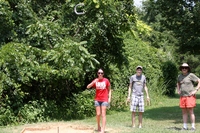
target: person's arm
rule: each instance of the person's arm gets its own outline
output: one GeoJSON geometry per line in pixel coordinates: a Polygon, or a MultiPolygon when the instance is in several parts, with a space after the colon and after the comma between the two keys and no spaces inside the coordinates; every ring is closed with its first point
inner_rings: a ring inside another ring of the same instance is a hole
{"type": "Polygon", "coordinates": [[[94,86],[94,85],[97,81],[99,79],[97,79],[93,80],[90,84],[87,85],[87,89],[88,89],[94,86]]]}
{"type": "Polygon", "coordinates": [[[198,84],[196,88],[197,92],[200,88],[200,79],[197,80],[198,84]]]}
{"type": "Polygon", "coordinates": [[[109,87],[108,90],[109,88],[108,100],[109,104],[111,101],[112,91],[110,85],[109,87]]]}
{"type": "Polygon", "coordinates": [[[130,97],[131,93],[132,83],[130,83],[129,86],[128,90],[128,94],[127,101],[130,101],[130,97]]]}
{"type": "Polygon", "coordinates": [[[198,84],[195,90],[190,93],[190,95],[193,95],[197,93],[197,92],[200,88],[200,79],[197,80],[198,84]]]}
{"type": "Polygon", "coordinates": [[[148,102],[150,100],[149,96],[148,89],[145,83],[144,87],[146,94],[148,102]]]}
{"type": "Polygon", "coordinates": [[[180,88],[180,83],[178,81],[177,86],[177,93],[180,94],[181,93],[180,88]]]}

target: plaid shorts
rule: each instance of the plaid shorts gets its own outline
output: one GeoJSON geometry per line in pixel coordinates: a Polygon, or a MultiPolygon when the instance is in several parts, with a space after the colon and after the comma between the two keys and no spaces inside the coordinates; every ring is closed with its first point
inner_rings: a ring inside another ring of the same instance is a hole
{"type": "Polygon", "coordinates": [[[137,106],[138,108],[138,112],[144,112],[144,97],[142,96],[136,96],[132,95],[131,103],[130,107],[130,111],[135,112],[137,111],[137,106]]]}

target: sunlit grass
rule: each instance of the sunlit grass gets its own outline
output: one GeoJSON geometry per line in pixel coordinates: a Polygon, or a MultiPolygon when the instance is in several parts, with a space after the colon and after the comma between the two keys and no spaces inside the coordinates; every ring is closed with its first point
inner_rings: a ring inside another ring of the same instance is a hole
{"type": "MultiPolygon", "coordinates": [[[[108,111],[107,118],[107,126],[106,124],[107,133],[129,133],[133,132],[142,133],[174,133],[179,132],[182,127],[182,117],[181,110],[179,107],[179,97],[177,94],[176,97],[171,98],[169,97],[161,97],[157,99],[152,98],[151,106],[145,106],[145,111],[143,115],[143,126],[140,130],[137,126],[135,128],[131,128],[131,113],[128,106],[125,110],[121,111],[108,111]],[[155,102],[153,101],[156,100],[155,102]]],[[[79,120],[69,121],[72,123],[86,125],[96,128],[96,121],[95,117],[91,117],[83,120],[79,120]]],[[[200,132],[200,94],[197,94],[197,107],[195,108],[196,122],[196,132],[200,132]]],[[[23,129],[23,125],[19,126],[9,127],[10,126],[0,128],[0,133],[18,133],[23,129]]],[[[188,121],[188,127],[190,128],[191,126],[190,121],[188,121]]],[[[190,131],[180,131],[183,132],[192,132],[190,131]]],[[[138,123],[138,121],[136,118],[136,123],[138,123]]]]}
{"type": "MultiPolygon", "coordinates": [[[[177,94],[177,96],[173,98],[167,97],[161,97],[159,102],[152,103],[151,106],[147,106],[145,107],[145,111],[143,115],[143,125],[142,129],[140,129],[136,126],[135,128],[131,128],[131,113],[127,106],[127,110],[123,111],[111,111],[107,116],[107,128],[110,128],[120,133],[138,132],[141,133],[172,133],[179,132],[182,128],[182,117],[181,110],[179,107],[179,97],[177,94]]],[[[197,107],[195,108],[196,122],[196,132],[200,132],[200,118],[200,113],[197,112],[200,112],[200,100],[198,100],[200,97],[199,93],[197,96],[197,107]]],[[[91,124],[95,126],[95,118],[90,118],[82,121],[83,123],[87,123],[91,124]]],[[[190,119],[188,119],[188,127],[191,128],[190,119]]],[[[183,132],[192,132],[190,131],[180,131],[183,132]]],[[[138,121],[136,118],[136,123],[137,125],[138,121]]]]}

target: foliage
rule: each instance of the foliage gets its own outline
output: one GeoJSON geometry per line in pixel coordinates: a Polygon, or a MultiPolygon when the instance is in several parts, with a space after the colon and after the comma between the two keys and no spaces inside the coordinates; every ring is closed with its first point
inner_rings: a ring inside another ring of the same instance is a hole
{"type": "Polygon", "coordinates": [[[60,21],[61,19],[61,13],[62,5],[63,1],[58,1],[60,2],[54,0],[52,1],[46,0],[42,1],[36,0],[27,1],[29,0],[20,1],[16,0],[18,1],[9,0],[10,7],[13,12],[12,20],[14,21],[15,25],[14,29],[17,35],[13,40],[15,42],[23,43],[25,44],[29,44],[36,47],[44,49],[51,48],[54,46],[56,41],[59,43],[60,40],[64,35],[63,31],[62,33],[59,27],[61,27],[60,21]]]}
{"type": "Polygon", "coordinates": [[[21,1],[17,0],[10,0],[6,1],[2,0],[0,3],[1,8],[0,11],[2,16],[0,21],[5,22],[0,28],[1,41],[0,58],[0,105],[1,109],[0,116],[1,125],[52,120],[64,120],[77,118],[83,118],[94,115],[93,98],[94,94],[94,90],[88,91],[84,91],[86,86],[95,76],[94,70],[100,67],[104,68],[106,76],[110,79],[113,91],[113,100],[110,106],[114,109],[121,110],[126,108],[124,100],[127,94],[127,86],[129,82],[129,77],[135,73],[135,67],[141,64],[144,68],[144,73],[147,78],[149,90],[162,95],[165,90],[165,83],[161,69],[162,63],[168,59],[173,60],[171,51],[167,53],[169,44],[177,42],[171,35],[171,31],[158,32],[143,21],[139,20],[134,7],[131,1],[122,0],[118,1],[110,0],[83,0],[84,6],[77,9],[85,11],[85,15],[76,15],[73,8],[81,1],[75,0],[42,0],[25,0],[21,1]],[[163,35],[167,33],[167,37],[163,35]]]}
{"type": "Polygon", "coordinates": [[[173,30],[170,30],[163,26],[162,21],[163,23],[166,19],[166,18],[162,16],[162,15],[156,7],[155,1],[150,0],[146,0],[148,1],[143,2],[143,9],[139,11],[140,18],[147,23],[147,24],[151,26],[153,30],[152,29],[151,35],[144,38],[144,40],[146,40],[150,42],[151,46],[161,49],[166,52],[167,52],[168,55],[167,60],[171,60],[174,61],[178,58],[175,56],[178,56],[177,52],[178,46],[177,48],[178,43],[179,43],[177,38],[176,38],[174,33],[173,30]]]}
{"type": "MultiPolygon", "coordinates": [[[[3,46],[0,51],[1,55],[0,62],[1,73],[0,92],[1,92],[0,97],[1,101],[0,104],[2,109],[5,110],[9,109],[13,115],[17,115],[20,109],[20,108],[24,106],[25,110],[27,110],[30,108],[23,105],[29,102],[29,101],[42,99],[55,101],[56,104],[61,104],[60,99],[65,99],[65,97],[70,96],[72,92],[77,92],[76,88],[77,89],[81,87],[84,83],[83,81],[85,70],[92,69],[95,63],[99,63],[94,59],[94,55],[89,54],[88,52],[82,45],[87,42],[76,43],[69,40],[65,40],[65,43],[61,46],[56,44],[55,48],[48,51],[39,49],[21,44],[15,43],[10,43],[3,46]]],[[[33,119],[29,121],[34,121],[33,119]]]]}
{"type": "Polygon", "coordinates": [[[166,90],[166,95],[171,96],[175,96],[175,89],[177,81],[177,77],[178,73],[177,68],[175,64],[176,63],[174,63],[170,61],[166,61],[168,62],[164,62],[162,68],[163,75],[167,91],[166,90]]]}
{"type": "Polygon", "coordinates": [[[123,47],[124,45],[122,36],[125,31],[130,30],[131,25],[133,25],[135,21],[134,12],[134,8],[129,1],[120,1],[106,0],[96,1],[86,0],[83,2],[85,6],[81,8],[87,12],[83,15],[77,15],[73,12],[74,8],[73,7],[80,1],[71,1],[69,0],[64,7],[65,12],[64,17],[64,26],[69,28],[68,33],[74,38],[80,40],[87,40],[89,44],[85,46],[91,53],[96,54],[96,59],[101,63],[97,66],[105,69],[106,73],[109,73],[109,63],[115,63],[120,66],[122,62],[126,62],[126,58],[122,54],[124,50],[123,47]],[[69,17],[71,19],[65,19],[69,17]]]}
{"type": "Polygon", "coordinates": [[[86,90],[78,94],[73,94],[73,99],[69,101],[68,100],[69,104],[69,106],[67,110],[68,112],[72,112],[71,113],[69,116],[72,118],[77,118],[75,119],[80,118],[78,119],[83,118],[95,115],[94,101],[95,91],[93,90],[86,90]],[[75,112],[77,113],[74,113],[75,112]]]}
{"type": "Polygon", "coordinates": [[[166,95],[167,89],[167,85],[163,78],[157,77],[152,79],[151,79],[149,83],[147,85],[149,91],[150,99],[151,104],[158,104],[160,101],[161,97],[164,97],[165,93],[166,95]]]}
{"type": "Polygon", "coordinates": [[[1,0],[0,3],[0,24],[1,22],[0,29],[0,45],[4,44],[10,41],[10,39],[11,41],[14,35],[14,31],[13,29],[15,24],[14,23],[12,19],[12,16],[13,14],[9,6],[9,3],[7,1],[1,0]]]}
{"type": "Polygon", "coordinates": [[[176,36],[179,40],[180,41],[179,44],[180,51],[181,53],[191,50],[191,53],[198,53],[199,51],[199,32],[197,29],[198,26],[199,28],[199,20],[200,20],[199,16],[200,6],[200,2],[191,0],[192,1],[186,1],[178,0],[175,2],[159,0],[155,3],[157,6],[157,8],[165,19],[165,21],[161,21],[161,23],[169,29],[174,31],[174,32],[176,36]]]}
{"type": "Polygon", "coordinates": [[[117,89],[113,89],[112,92],[112,98],[110,106],[110,110],[115,110],[122,111],[126,109],[128,104],[127,105],[126,99],[127,101],[127,94],[128,96],[127,91],[128,93],[127,88],[119,88],[117,89]]]}
{"type": "Polygon", "coordinates": [[[145,7],[144,8],[146,13],[145,18],[149,23],[154,23],[159,25],[162,27],[161,32],[163,28],[166,31],[170,31],[171,35],[170,34],[169,39],[164,39],[169,41],[172,40],[176,40],[174,41],[176,42],[172,41],[172,44],[177,47],[170,47],[176,50],[172,53],[176,58],[178,64],[182,64],[184,62],[188,62],[192,65],[194,69],[193,69],[195,73],[200,73],[198,72],[199,68],[198,66],[199,54],[199,31],[197,27],[199,26],[199,19],[200,3],[199,1],[189,0],[191,1],[183,0],[185,1],[180,0],[176,0],[176,2],[172,2],[169,0],[159,0],[155,1],[153,0],[149,0],[144,3],[145,7]],[[156,19],[159,17],[161,19],[156,19]],[[171,37],[170,36],[173,35],[173,38],[171,37]],[[177,39],[172,39],[175,38],[177,39]]]}
{"type": "Polygon", "coordinates": [[[18,114],[17,113],[18,119],[17,121],[21,123],[25,123],[40,122],[44,122],[42,121],[46,120],[44,113],[45,111],[45,107],[46,106],[42,105],[42,100],[40,101],[30,101],[29,103],[25,104],[24,105],[24,106],[20,108],[18,114]]]}
{"type": "Polygon", "coordinates": [[[15,123],[17,123],[17,119],[13,112],[13,111],[9,106],[6,110],[6,108],[2,108],[1,106],[0,114],[0,118],[1,122],[0,120],[0,125],[9,125],[15,123]]]}

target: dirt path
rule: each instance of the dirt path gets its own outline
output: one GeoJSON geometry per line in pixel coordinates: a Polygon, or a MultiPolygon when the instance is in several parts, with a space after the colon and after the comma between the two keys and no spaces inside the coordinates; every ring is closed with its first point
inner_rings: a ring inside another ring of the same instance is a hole
{"type": "MultiPolygon", "coordinates": [[[[38,124],[30,125],[26,125],[22,131],[20,132],[23,133],[96,133],[95,129],[96,128],[90,125],[85,125],[76,123],[56,122],[54,123],[48,123],[38,124]]],[[[111,129],[106,129],[106,132],[108,133],[112,131],[112,133],[113,133],[113,130],[111,129]]]]}

